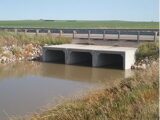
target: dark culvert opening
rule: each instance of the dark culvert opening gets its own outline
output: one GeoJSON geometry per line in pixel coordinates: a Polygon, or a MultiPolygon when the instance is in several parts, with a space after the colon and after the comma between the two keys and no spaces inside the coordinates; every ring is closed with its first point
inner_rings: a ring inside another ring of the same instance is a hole
{"type": "Polygon", "coordinates": [[[72,52],[70,56],[70,64],[74,65],[85,66],[92,66],[92,57],[91,53],[85,52],[72,52]]]}
{"type": "Polygon", "coordinates": [[[47,50],[46,54],[47,58],[47,62],[57,63],[64,64],[65,62],[65,53],[63,51],[57,50],[47,50]]]}
{"type": "Polygon", "coordinates": [[[99,66],[107,68],[110,68],[123,69],[123,57],[121,55],[115,54],[109,54],[104,53],[100,54],[98,58],[99,64],[99,66]]]}

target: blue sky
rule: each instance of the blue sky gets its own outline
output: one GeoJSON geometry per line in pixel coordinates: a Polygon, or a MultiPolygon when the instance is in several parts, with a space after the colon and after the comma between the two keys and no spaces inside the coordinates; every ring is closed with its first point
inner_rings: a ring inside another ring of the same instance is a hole
{"type": "Polygon", "coordinates": [[[0,20],[11,20],[32,19],[42,19],[73,20],[118,20],[137,21],[157,21],[159,20],[158,11],[159,10],[158,5],[159,5],[158,0],[0,0],[0,20]]]}

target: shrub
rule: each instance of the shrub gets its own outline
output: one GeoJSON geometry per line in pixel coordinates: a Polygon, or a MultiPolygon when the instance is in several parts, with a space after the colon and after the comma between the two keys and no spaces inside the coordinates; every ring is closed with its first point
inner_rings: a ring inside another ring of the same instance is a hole
{"type": "Polygon", "coordinates": [[[159,55],[159,47],[158,43],[143,43],[145,44],[141,44],[138,48],[138,49],[136,53],[136,58],[137,60],[144,59],[146,57],[150,58],[151,57],[156,58],[154,59],[158,59],[159,55]]]}

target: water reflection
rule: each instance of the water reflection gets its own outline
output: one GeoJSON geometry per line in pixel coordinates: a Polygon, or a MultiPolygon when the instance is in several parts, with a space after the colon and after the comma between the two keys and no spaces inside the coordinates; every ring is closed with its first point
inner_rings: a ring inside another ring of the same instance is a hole
{"type": "Polygon", "coordinates": [[[106,82],[111,81],[130,76],[130,71],[126,71],[113,69],[101,68],[97,68],[78,66],[71,65],[57,64],[50,63],[32,62],[20,62],[22,63],[17,63],[4,66],[0,66],[0,79],[11,77],[22,77],[28,75],[34,75],[47,77],[51,77],[69,80],[74,80],[84,82],[106,82]]]}
{"type": "Polygon", "coordinates": [[[120,79],[125,77],[128,72],[120,70],[112,69],[100,68],[96,68],[77,66],[68,65],[60,64],[47,63],[35,62],[22,62],[8,65],[0,65],[0,119],[7,120],[6,113],[10,115],[24,115],[29,112],[33,112],[40,108],[48,103],[53,102],[54,104],[55,99],[59,96],[65,96],[63,97],[71,96],[75,94],[79,91],[86,90],[92,87],[96,87],[100,83],[105,83],[109,86],[116,82],[120,79]]]}

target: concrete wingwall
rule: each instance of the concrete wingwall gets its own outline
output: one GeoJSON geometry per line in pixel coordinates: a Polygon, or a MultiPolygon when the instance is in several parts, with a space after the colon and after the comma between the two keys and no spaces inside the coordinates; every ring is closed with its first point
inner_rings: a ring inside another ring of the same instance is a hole
{"type": "Polygon", "coordinates": [[[123,66],[124,69],[130,69],[131,68],[131,64],[132,66],[135,62],[135,52],[137,51],[129,51],[131,52],[126,52],[123,57],[124,58],[123,61],[124,65],[123,66]]]}
{"type": "Polygon", "coordinates": [[[102,51],[84,50],[66,49],[55,49],[43,48],[43,57],[42,57],[44,62],[64,63],[66,64],[73,65],[85,65],[95,67],[100,67],[104,66],[109,67],[117,67],[123,69],[130,69],[131,67],[131,65],[133,65],[135,61],[135,51],[125,52],[110,51],[106,52],[107,51],[102,51]]]}

